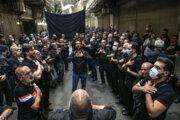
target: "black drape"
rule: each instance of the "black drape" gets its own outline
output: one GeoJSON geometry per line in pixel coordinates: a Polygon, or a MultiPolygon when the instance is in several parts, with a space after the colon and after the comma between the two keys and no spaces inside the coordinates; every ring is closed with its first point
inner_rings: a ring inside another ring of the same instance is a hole
{"type": "Polygon", "coordinates": [[[73,39],[74,36],[76,32],[81,33],[85,33],[85,9],[79,12],[67,15],[51,14],[53,13],[45,12],[45,14],[48,30],[50,39],[52,36],[52,34],[56,34],[59,39],[61,36],[61,34],[65,34],[66,38],[69,39],[73,39]]]}

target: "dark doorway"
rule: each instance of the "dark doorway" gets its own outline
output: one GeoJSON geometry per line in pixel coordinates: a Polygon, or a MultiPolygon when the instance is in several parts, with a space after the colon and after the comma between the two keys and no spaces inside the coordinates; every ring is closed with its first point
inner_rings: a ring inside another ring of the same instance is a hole
{"type": "Polygon", "coordinates": [[[24,33],[27,34],[34,33],[34,24],[32,20],[30,21],[23,21],[23,23],[24,33]]]}

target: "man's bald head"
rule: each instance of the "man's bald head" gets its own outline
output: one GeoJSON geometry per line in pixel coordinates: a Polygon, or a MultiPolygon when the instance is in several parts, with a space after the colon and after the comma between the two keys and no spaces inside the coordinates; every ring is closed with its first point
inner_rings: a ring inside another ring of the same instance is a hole
{"type": "Polygon", "coordinates": [[[87,118],[92,108],[91,105],[91,100],[88,94],[85,90],[79,89],[74,92],[73,93],[71,97],[70,104],[70,109],[72,112],[74,118],[87,118]]]}
{"type": "Polygon", "coordinates": [[[150,62],[144,62],[141,67],[141,72],[143,77],[145,77],[149,76],[149,70],[151,69],[152,65],[150,62]]]}
{"type": "Polygon", "coordinates": [[[17,68],[16,68],[15,72],[17,76],[22,76],[25,72],[28,68],[29,70],[29,67],[25,66],[21,66],[17,68]]]}

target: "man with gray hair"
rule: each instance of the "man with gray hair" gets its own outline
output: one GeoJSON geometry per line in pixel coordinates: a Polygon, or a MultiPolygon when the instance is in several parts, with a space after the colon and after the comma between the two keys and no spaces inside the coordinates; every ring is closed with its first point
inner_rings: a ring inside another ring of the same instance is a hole
{"type": "Polygon", "coordinates": [[[145,60],[153,64],[154,64],[154,63],[157,59],[159,57],[163,57],[167,58],[167,56],[163,51],[164,45],[164,41],[160,39],[157,39],[155,42],[154,48],[155,46],[155,48],[153,52],[147,54],[147,60],[145,60]]]}
{"type": "Polygon", "coordinates": [[[91,102],[90,96],[88,94],[85,90],[79,89],[74,92],[73,93],[70,100],[70,106],[65,110],[58,110],[54,112],[52,112],[49,116],[48,120],[115,120],[116,116],[116,112],[112,107],[101,105],[93,105],[91,102]]]}
{"type": "Polygon", "coordinates": [[[7,78],[6,78],[8,85],[10,88],[10,90],[12,98],[13,100],[15,85],[15,83],[18,83],[19,81],[17,78],[16,74],[15,76],[15,69],[20,65],[23,60],[22,56],[21,58],[22,53],[19,47],[13,45],[13,46],[10,47],[11,54],[12,54],[7,60],[9,66],[7,72],[7,78]]]}

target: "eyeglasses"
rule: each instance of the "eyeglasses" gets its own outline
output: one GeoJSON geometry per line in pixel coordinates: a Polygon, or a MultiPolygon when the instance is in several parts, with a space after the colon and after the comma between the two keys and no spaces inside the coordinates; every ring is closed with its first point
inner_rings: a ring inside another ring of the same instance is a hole
{"type": "Polygon", "coordinates": [[[30,71],[28,72],[26,72],[25,75],[28,75],[33,72],[30,71]]]}

